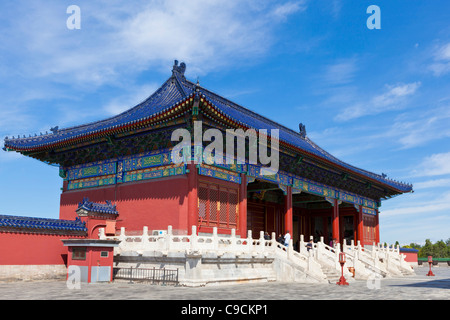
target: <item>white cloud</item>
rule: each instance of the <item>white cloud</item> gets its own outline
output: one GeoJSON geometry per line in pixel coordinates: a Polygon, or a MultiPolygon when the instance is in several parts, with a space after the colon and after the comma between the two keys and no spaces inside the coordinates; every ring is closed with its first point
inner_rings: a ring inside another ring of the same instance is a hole
{"type": "Polygon", "coordinates": [[[450,72],[450,43],[449,43],[441,45],[435,48],[433,55],[433,63],[430,64],[429,68],[435,76],[441,76],[450,72]]]}
{"type": "Polygon", "coordinates": [[[46,78],[59,82],[90,86],[97,86],[117,81],[126,74],[140,72],[147,69],[165,67],[176,59],[186,62],[189,67],[188,72],[203,74],[219,67],[241,63],[249,63],[266,54],[276,41],[272,36],[275,27],[282,23],[293,14],[306,10],[305,1],[291,1],[284,4],[274,0],[263,0],[256,3],[250,0],[233,1],[227,0],[192,0],[188,2],[176,0],[158,1],[98,1],[94,2],[80,0],[77,4],[81,10],[81,30],[67,30],[66,25],[67,16],[64,4],[43,4],[38,1],[31,4],[18,2],[9,8],[14,10],[3,24],[3,34],[0,38],[7,47],[11,56],[0,57],[0,64],[9,65],[9,70],[1,72],[5,74],[21,73],[22,76],[33,78],[46,78]],[[20,59],[11,55],[20,51],[20,59]]]}
{"type": "Polygon", "coordinates": [[[390,138],[399,143],[403,149],[411,148],[424,145],[432,141],[448,138],[450,137],[450,128],[448,124],[450,120],[450,111],[448,107],[444,106],[413,113],[412,114],[406,113],[397,117],[392,126],[381,135],[385,138],[390,138]]]}
{"type": "Polygon", "coordinates": [[[435,57],[439,60],[450,60],[450,43],[448,43],[439,48],[438,52],[437,53],[437,57],[435,57]]]}
{"type": "Polygon", "coordinates": [[[413,95],[422,84],[419,82],[411,82],[413,83],[400,84],[393,86],[387,86],[387,91],[383,93],[367,99],[367,101],[357,101],[351,106],[346,108],[335,117],[335,120],[342,121],[346,121],[368,115],[373,115],[393,110],[398,110],[404,107],[408,97],[413,95]]]}
{"type": "Polygon", "coordinates": [[[159,86],[158,84],[148,84],[141,86],[135,86],[128,88],[126,93],[122,95],[113,98],[104,106],[104,110],[111,115],[116,115],[121,113],[133,107],[142,102],[157,90],[159,86]]]}
{"type": "Polygon", "coordinates": [[[335,19],[338,18],[342,9],[343,3],[341,0],[333,0],[330,5],[331,13],[332,15],[335,19]]]}
{"type": "Polygon", "coordinates": [[[450,186],[450,178],[443,178],[441,179],[437,179],[429,180],[421,182],[418,182],[414,184],[414,189],[417,190],[433,188],[440,187],[446,187],[450,186]]]}
{"type": "Polygon", "coordinates": [[[116,114],[140,102],[155,91],[156,86],[152,83],[137,88],[133,87],[142,72],[164,71],[168,75],[174,59],[184,61],[188,64],[187,73],[196,76],[231,65],[237,68],[242,64],[255,62],[269,52],[277,40],[273,37],[276,27],[283,23],[294,14],[306,10],[305,1],[279,2],[275,0],[264,0],[256,2],[250,0],[228,1],[191,0],[187,2],[178,0],[123,1],[115,0],[104,0],[94,1],[80,0],[76,3],[81,9],[81,30],[68,30],[66,26],[68,4],[40,0],[32,1],[18,0],[11,4],[0,4],[0,11],[9,13],[2,16],[0,39],[2,46],[0,54],[0,81],[2,85],[0,91],[3,103],[0,109],[0,134],[7,135],[31,131],[36,132],[37,123],[42,123],[41,113],[34,113],[30,106],[40,100],[47,100],[52,111],[51,117],[61,117],[48,120],[63,125],[86,116],[91,118],[102,117],[99,111],[116,114]],[[73,108],[73,100],[95,91],[102,86],[116,89],[116,97],[108,101],[102,101],[88,112],[77,112],[80,108],[73,108]]]}
{"type": "Polygon", "coordinates": [[[323,76],[323,80],[330,84],[335,85],[339,85],[346,84],[352,82],[354,76],[358,69],[357,66],[357,59],[347,59],[338,62],[334,64],[327,66],[323,76]]]}
{"type": "Polygon", "coordinates": [[[413,175],[418,176],[436,176],[450,174],[450,151],[445,153],[441,153],[433,154],[425,158],[419,166],[413,171],[413,175]]]}
{"type": "Polygon", "coordinates": [[[443,212],[447,212],[450,208],[450,193],[446,193],[441,195],[435,199],[423,201],[416,201],[413,199],[408,199],[407,205],[404,201],[400,206],[390,209],[382,210],[382,214],[384,217],[404,215],[410,215],[412,219],[412,215],[426,214],[426,215],[430,216],[437,213],[443,212]]]}
{"type": "Polygon", "coordinates": [[[306,8],[305,1],[293,1],[281,5],[275,8],[272,12],[272,14],[275,18],[283,20],[287,19],[289,15],[302,11],[306,10],[306,8]]]}

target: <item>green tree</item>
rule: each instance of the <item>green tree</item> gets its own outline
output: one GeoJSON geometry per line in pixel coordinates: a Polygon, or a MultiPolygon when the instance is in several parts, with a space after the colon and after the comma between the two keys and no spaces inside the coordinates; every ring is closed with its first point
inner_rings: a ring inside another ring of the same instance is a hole
{"type": "Polygon", "coordinates": [[[416,243],[410,243],[409,247],[415,249],[420,250],[421,247],[422,246],[416,243]]]}
{"type": "Polygon", "coordinates": [[[439,240],[441,241],[437,241],[433,246],[433,256],[437,258],[444,258],[447,256],[448,250],[447,246],[443,240],[439,240]]]}
{"type": "Polygon", "coordinates": [[[433,258],[450,258],[450,238],[445,241],[445,243],[442,239],[433,244],[430,239],[426,239],[425,241],[425,245],[421,247],[420,245],[415,244],[411,243],[410,246],[414,248],[419,249],[418,256],[418,257],[423,258],[425,258],[429,256],[433,256],[433,258]]]}
{"type": "Polygon", "coordinates": [[[427,257],[431,255],[432,257],[433,253],[433,245],[430,239],[426,239],[425,241],[425,245],[419,249],[418,256],[419,257],[424,258],[422,257],[427,257]]]}

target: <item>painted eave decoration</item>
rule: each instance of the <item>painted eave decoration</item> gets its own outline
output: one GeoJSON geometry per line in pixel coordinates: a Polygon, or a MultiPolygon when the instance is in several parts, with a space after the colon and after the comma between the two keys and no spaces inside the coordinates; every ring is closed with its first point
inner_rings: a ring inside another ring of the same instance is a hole
{"type": "Polygon", "coordinates": [[[175,61],[172,71],[172,76],[146,100],[134,107],[116,116],[100,121],[78,126],[62,129],[56,127],[50,128],[51,132],[27,137],[6,137],[4,141],[4,151],[15,151],[26,155],[63,148],[75,148],[81,144],[100,139],[106,140],[114,135],[165,122],[176,118],[195,108],[231,127],[247,129],[278,129],[280,145],[302,155],[347,174],[353,175],[370,183],[375,183],[398,194],[414,191],[412,185],[387,178],[385,174],[376,174],[350,165],[336,158],[321,148],[307,137],[305,126],[300,124],[298,132],[283,126],[225,98],[186,79],[184,75],[186,68],[184,63],[179,64],[175,61]]]}

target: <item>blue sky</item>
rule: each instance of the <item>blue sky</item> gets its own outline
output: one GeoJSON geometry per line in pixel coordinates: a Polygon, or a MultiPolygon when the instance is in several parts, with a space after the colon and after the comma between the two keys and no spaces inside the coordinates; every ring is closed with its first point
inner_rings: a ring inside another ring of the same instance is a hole
{"type": "MultiPolygon", "coordinates": [[[[57,125],[61,128],[103,119],[123,111],[142,101],[170,76],[173,59],[187,63],[186,77],[193,81],[198,78],[201,85],[295,130],[300,122],[306,125],[307,134],[314,142],[340,159],[358,167],[415,185],[413,192],[383,202],[380,215],[381,242],[422,243],[428,238],[434,241],[450,238],[450,43],[449,2],[444,0],[425,1],[373,0],[369,1],[307,0],[291,1],[261,0],[257,1],[243,0],[94,1],[74,0],[68,1],[18,0],[0,2],[0,137],[26,135],[44,132],[57,125]],[[68,30],[66,23],[68,6],[75,4],[81,8],[81,30],[68,30]],[[381,8],[381,29],[369,30],[365,23],[370,16],[366,11],[371,4],[381,8]]],[[[17,154],[0,150],[0,214],[58,218],[61,181],[56,168],[17,154]]]]}

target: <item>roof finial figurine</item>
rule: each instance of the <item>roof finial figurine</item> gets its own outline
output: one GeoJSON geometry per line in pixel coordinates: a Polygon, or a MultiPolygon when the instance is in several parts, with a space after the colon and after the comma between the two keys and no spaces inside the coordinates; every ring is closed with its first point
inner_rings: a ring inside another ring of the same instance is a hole
{"type": "Polygon", "coordinates": [[[174,63],[172,72],[175,73],[175,72],[179,74],[184,77],[184,75],[186,68],[186,64],[183,62],[180,63],[180,65],[178,65],[178,60],[174,60],[174,63]]]}
{"type": "Polygon", "coordinates": [[[304,124],[300,123],[299,124],[299,132],[302,138],[305,138],[306,136],[306,128],[304,124]]]}

